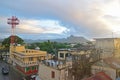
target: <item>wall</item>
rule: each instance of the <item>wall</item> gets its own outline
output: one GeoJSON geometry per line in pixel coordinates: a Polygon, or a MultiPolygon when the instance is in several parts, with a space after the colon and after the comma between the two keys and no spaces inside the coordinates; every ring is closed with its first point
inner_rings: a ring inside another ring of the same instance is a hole
{"type": "Polygon", "coordinates": [[[104,58],[113,56],[114,50],[114,39],[112,38],[102,38],[100,39],[96,39],[96,42],[95,47],[97,50],[101,50],[101,56],[99,57],[104,58]]]}
{"type": "Polygon", "coordinates": [[[96,40],[95,48],[99,49],[97,48],[106,49],[113,49],[114,47],[113,41],[114,43],[113,38],[102,38],[100,39],[96,39],[96,40]]]}
{"type": "Polygon", "coordinates": [[[47,66],[43,64],[39,64],[39,69],[38,73],[40,78],[42,79],[40,80],[65,80],[65,70],[58,70],[49,66],[47,66]],[[55,73],[55,78],[52,78],[51,75],[51,71],[54,71],[55,73]]]}
{"type": "Polygon", "coordinates": [[[65,55],[70,52],[66,51],[58,51],[58,59],[62,60],[66,60],[65,59],[66,56],[65,55]],[[62,59],[62,57],[60,57],[60,53],[62,53],[64,55],[62,59]]]}
{"type": "Polygon", "coordinates": [[[16,53],[17,52],[25,51],[25,46],[16,46],[15,49],[16,53]]]}
{"type": "Polygon", "coordinates": [[[120,58],[120,38],[116,38],[114,41],[115,47],[114,53],[114,57],[120,58]]]}

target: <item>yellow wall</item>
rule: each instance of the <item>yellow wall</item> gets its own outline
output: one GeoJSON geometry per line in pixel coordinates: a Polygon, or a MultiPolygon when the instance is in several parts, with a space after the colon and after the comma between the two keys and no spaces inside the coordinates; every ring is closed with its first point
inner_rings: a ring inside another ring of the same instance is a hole
{"type": "Polygon", "coordinates": [[[25,47],[23,46],[16,46],[15,49],[16,53],[17,52],[25,51],[25,47]]]}
{"type": "Polygon", "coordinates": [[[118,38],[117,37],[114,41],[114,57],[116,57],[120,58],[120,39],[118,38]]]}
{"type": "Polygon", "coordinates": [[[120,49],[120,39],[118,38],[117,37],[114,41],[114,48],[116,49],[120,49]]]}
{"type": "MultiPolygon", "coordinates": [[[[42,51],[29,49],[25,49],[25,47],[23,46],[11,46],[10,49],[11,51],[10,52],[11,58],[14,58],[15,59],[19,62],[19,61],[23,63],[28,62],[37,62],[39,57],[40,58],[42,59],[40,60],[44,60],[46,58],[43,58],[47,56],[47,52],[46,51],[42,51]],[[32,58],[32,60],[29,59],[32,58]]],[[[13,60],[13,62],[14,62],[14,61],[13,60]]],[[[18,64],[19,64],[20,63],[18,63],[18,64]]]]}

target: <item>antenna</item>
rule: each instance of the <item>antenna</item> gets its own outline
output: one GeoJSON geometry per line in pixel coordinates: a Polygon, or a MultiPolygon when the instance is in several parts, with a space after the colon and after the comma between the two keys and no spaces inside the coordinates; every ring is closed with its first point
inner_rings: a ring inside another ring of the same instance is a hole
{"type": "Polygon", "coordinates": [[[15,44],[15,28],[17,24],[18,26],[19,22],[18,18],[15,17],[17,16],[12,16],[12,18],[8,18],[7,24],[8,23],[10,26],[11,24],[11,34],[10,41],[11,39],[10,44],[13,45],[15,44]]]}

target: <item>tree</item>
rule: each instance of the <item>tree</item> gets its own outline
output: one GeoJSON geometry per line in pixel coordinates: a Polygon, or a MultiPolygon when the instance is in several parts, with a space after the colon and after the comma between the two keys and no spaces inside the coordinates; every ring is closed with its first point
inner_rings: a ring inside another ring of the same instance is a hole
{"type": "MultiPolygon", "coordinates": [[[[4,39],[2,43],[2,46],[5,46],[5,48],[9,48],[10,44],[10,40],[11,36],[9,36],[9,37],[4,39]]],[[[19,44],[23,44],[24,42],[25,41],[21,38],[17,36],[15,36],[15,43],[19,44]]]]}
{"type": "Polygon", "coordinates": [[[33,42],[30,46],[26,46],[30,49],[36,49],[34,48],[39,47],[41,50],[46,51],[49,53],[56,54],[58,50],[58,49],[63,48],[69,48],[71,47],[67,45],[69,44],[55,42],[51,42],[49,39],[48,41],[39,43],[40,42],[34,43],[33,42]]]}

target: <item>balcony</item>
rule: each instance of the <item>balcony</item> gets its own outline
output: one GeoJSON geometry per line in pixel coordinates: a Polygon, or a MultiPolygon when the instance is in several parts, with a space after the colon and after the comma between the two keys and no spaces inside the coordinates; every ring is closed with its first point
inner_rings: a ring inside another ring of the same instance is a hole
{"type": "Polygon", "coordinates": [[[12,57],[12,61],[18,65],[20,65],[22,67],[27,67],[31,66],[38,65],[38,62],[35,61],[23,62],[16,59],[13,59],[12,57]]]}

